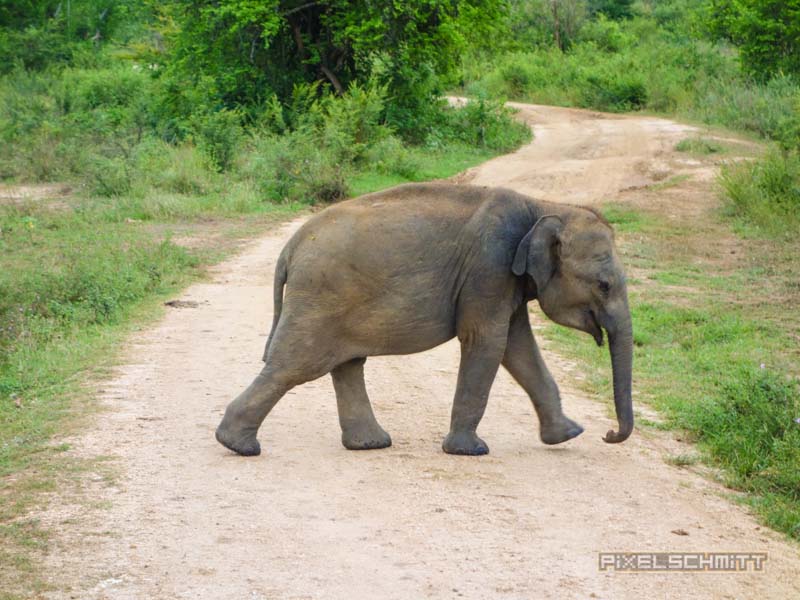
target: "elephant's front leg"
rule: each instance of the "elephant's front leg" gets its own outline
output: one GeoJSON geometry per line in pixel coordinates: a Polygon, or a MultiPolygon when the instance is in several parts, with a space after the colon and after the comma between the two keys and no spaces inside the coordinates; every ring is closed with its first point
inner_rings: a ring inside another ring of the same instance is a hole
{"type": "Polygon", "coordinates": [[[540,422],[540,438],[546,444],[557,444],[576,437],[583,432],[583,428],[563,414],[558,387],[544,362],[532,333],[526,304],[522,304],[512,316],[505,353],[502,364],[529,395],[536,411],[540,422]]]}
{"type": "Polygon", "coordinates": [[[452,409],[450,431],[443,443],[443,450],[450,454],[473,455],[483,455],[489,452],[488,446],[476,433],[478,425],[485,411],[490,391],[505,350],[507,324],[505,329],[493,331],[487,336],[469,335],[461,338],[461,358],[456,391],[452,409]]]}

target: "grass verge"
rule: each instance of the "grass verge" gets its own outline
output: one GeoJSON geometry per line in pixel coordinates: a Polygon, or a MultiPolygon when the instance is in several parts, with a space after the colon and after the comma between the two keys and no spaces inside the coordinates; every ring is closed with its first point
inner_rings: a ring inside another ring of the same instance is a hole
{"type": "Polygon", "coordinates": [[[762,157],[753,161],[741,161],[724,166],[720,178],[728,210],[736,219],[737,230],[741,233],[760,235],[795,237],[800,230],[800,154],[796,151],[782,151],[774,147],[762,157]]]}

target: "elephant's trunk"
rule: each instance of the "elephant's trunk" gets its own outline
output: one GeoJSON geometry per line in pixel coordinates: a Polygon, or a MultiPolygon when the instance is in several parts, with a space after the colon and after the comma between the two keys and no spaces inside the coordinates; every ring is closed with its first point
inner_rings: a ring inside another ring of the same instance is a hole
{"type": "Polygon", "coordinates": [[[607,329],[613,374],[613,384],[615,408],[619,426],[619,431],[609,430],[603,440],[608,443],[619,443],[624,441],[631,435],[634,425],[634,420],[632,402],[632,376],[633,342],[631,319],[626,299],[622,303],[624,307],[609,321],[607,329]]]}

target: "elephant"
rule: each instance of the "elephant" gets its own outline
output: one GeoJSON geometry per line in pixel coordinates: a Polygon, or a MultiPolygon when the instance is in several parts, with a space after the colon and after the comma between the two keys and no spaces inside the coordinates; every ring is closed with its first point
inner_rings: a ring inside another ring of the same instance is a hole
{"type": "Polygon", "coordinates": [[[307,220],[286,244],[277,261],[274,284],[274,318],[263,356],[264,366],[253,382],[227,406],[215,438],[225,447],[245,457],[260,454],[257,431],[270,410],[293,387],[331,373],[344,445],[348,449],[376,449],[391,446],[391,437],[376,421],[365,386],[364,365],[369,356],[409,354],[426,351],[457,336],[461,353],[449,432],[441,445],[447,454],[486,455],[490,449],[477,433],[497,371],[502,364],[529,396],[539,420],[540,438],[544,444],[559,444],[582,434],[583,428],[563,414],[559,390],[542,358],[531,330],[527,303],[535,298],[546,316],[559,324],[588,333],[602,346],[605,330],[610,350],[618,431],[610,430],[603,439],[609,443],[623,442],[631,435],[634,424],[631,392],[633,338],[624,271],[615,247],[612,226],[595,209],[534,199],[509,189],[440,183],[407,184],[331,205],[307,220]]]}

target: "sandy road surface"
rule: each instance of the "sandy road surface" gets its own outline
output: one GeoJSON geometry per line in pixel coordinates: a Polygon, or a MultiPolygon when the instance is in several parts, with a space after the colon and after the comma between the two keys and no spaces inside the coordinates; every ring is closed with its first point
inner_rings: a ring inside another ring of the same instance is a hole
{"type": "MultiPolygon", "coordinates": [[[[63,532],[49,560],[57,598],[368,598],[781,598],[800,598],[800,558],[798,551],[722,496],[722,488],[690,472],[666,465],[663,458],[676,444],[666,436],[637,433],[623,445],[605,445],[600,438],[613,425],[605,407],[582,396],[575,386],[578,373],[568,360],[547,352],[546,358],[562,388],[566,413],[587,427],[583,437],[555,448],[539,443],[535,415],[524,393],[501,371],[480,429],[493,453],[481,458],[447,456],[439,448],[447,428],[458,360],[458,345],[452,342],[423,354],[367,360],[367,383],[379,421],[392,436],[395,446],[386,450],[350,453],[341,447],[332,386],[328,377],[293,390],[268,417],[260,434],[265,453],[249,460],[232,455],[215,442],[212,434],[225,406],[255,375],[271,316],[271,284],[274,262],[284,242],[299,225],[298,220],[256,241],[243,254],[216,267],[212,281],[191,286],[180,298],[199,303],[195,308],[171,309],[158,325],[135,336],[113,379],[100,385],[106,411],[96,417],[96,425],[73,443],[80,456],[114,455],[122,475],[111,487],[99,481],[92,486],[101,509],[63,503],[43,517],[63,532]],[[730,574],[627,574],[598,570],[599,551],[733,551],[770,553],[765,572],[730,574]]],[[[535,125],[536,141],[513,155],[496,159],[458,178],[480,184],[504,185],[547,199],[586,203],[608,199],[618,192],[663,178],[681,167],[671,149],[688,128],[655,118],[615,117],[556,108],[522,107],[521,115],[535,125]]]]}

